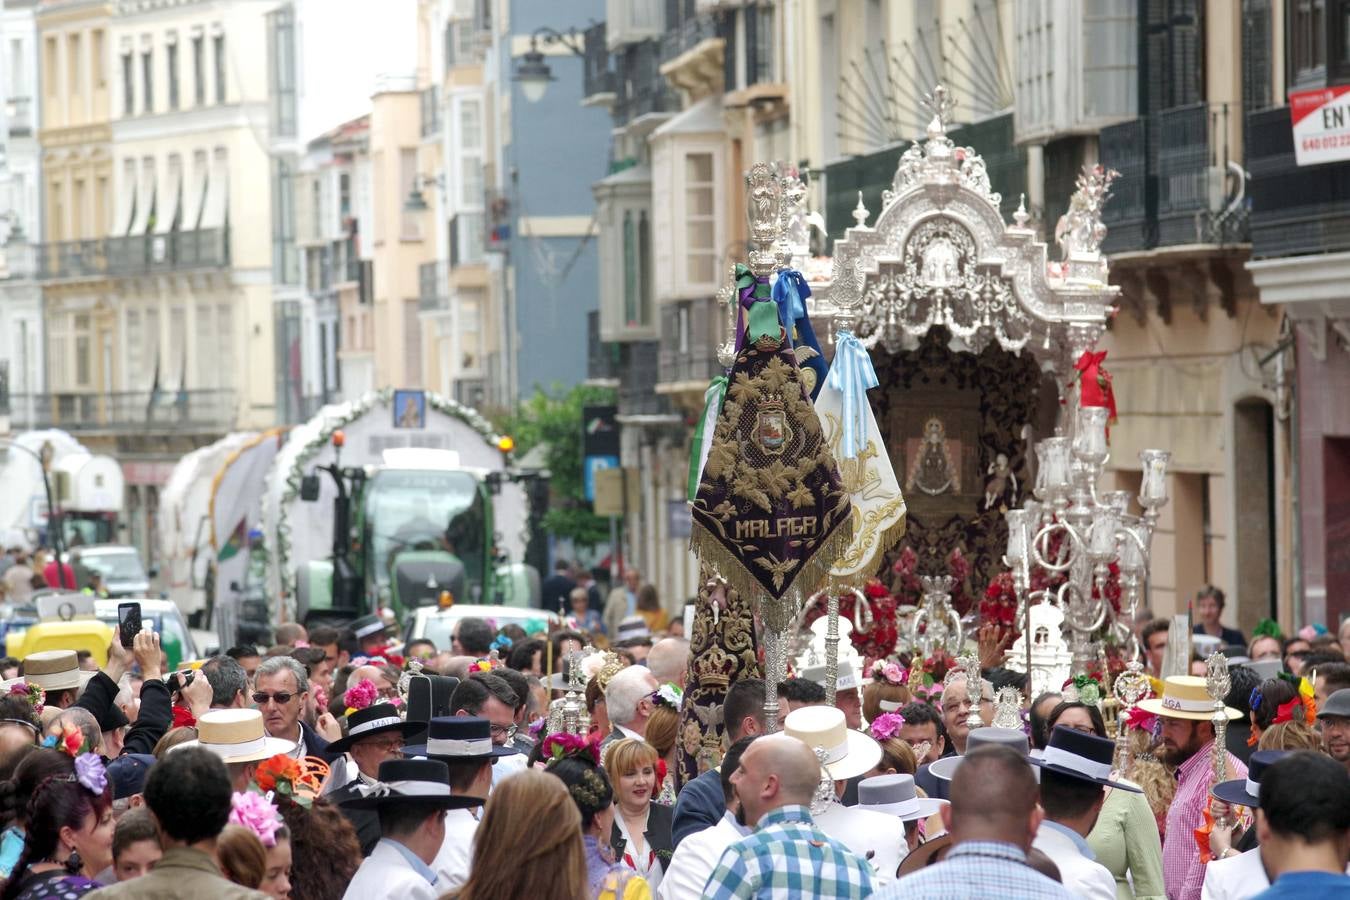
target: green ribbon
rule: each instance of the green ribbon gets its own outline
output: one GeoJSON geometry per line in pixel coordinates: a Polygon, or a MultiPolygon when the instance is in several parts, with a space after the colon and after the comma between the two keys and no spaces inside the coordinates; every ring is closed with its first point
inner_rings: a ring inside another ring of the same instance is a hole
{"type": "Polygon", "coordinates": [[[728,384],[727,376],[715,376],[705,392],[705,404],[692,438],[687,490],[687,500],[692,503],[696,497],[704,466],[707,459],[716,422],[728,384]]]}

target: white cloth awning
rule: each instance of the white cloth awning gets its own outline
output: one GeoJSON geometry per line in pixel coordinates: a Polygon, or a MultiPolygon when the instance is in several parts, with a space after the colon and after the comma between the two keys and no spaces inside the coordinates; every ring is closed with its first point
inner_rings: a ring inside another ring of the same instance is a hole
{"type": "Polygon", "coordinates": [[[167,233],[172,230],[182,197],[182,177],[181,164],[175,165],[171,163],[162,189],[159,195],[154,232],[160,234],[167,233]]]}
{"type": "Polygon", "coordinates": [[[221,228],[227,220],[229,196],[228,174],[223,154],[218,154],[213,160],[203,202],[203,207],[198,226],[201,229],[221,228]]]}

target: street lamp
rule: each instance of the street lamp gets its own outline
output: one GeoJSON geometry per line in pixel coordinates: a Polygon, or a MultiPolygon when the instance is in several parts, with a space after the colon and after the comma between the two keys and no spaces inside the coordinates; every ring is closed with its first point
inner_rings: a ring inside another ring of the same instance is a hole
{"type": "Polygon", "coordinates": [[[445,185],[444,175],[431,176],[418,174],[415,178],[409,194],[404,203],[404,212],[418,213],[427,211],[429,207],[421,188],[434,185],[443,190],[445,185]]]}
{"type": "Polygon", "coordinates": [[[512,80],[518,83],[527,102],[535,103],[542,99],[547,90],[549,83],[556,80],[538,45],[559,44],[577,56],[584,57],[584,46],[580,35],[573,29],[564,34],[547,27],[540,27],[530,35],[530,48],[517,64],[512,80]]]}

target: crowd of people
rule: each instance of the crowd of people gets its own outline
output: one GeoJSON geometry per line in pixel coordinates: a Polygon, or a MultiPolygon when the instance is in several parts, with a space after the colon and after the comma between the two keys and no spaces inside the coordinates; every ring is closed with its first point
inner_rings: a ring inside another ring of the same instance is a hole
{"type": "MultiPolygon", "coordinates": [[[[1104,702],[1108,686],[1083,676],[1023,703],[1014,727],[994,698],[1027,679],[1003,666],[1004,640],[982,640],[978,672],[971,660],[844,657],[829,686],[825,666],[803,666],[777,686],[782,726],[770,733],[763,680],[747,676],[728,683],[717,717],[725,736],[715,765],[679,784],[679,754],[699,742],[699,723],[682,712],[691,650],[674,618],[643,619],[640,578],[633,576],[588,617],[590,585],[556,584],[575,616],[551,633],[544,618],[522,627],[460,617],[446,648],[425,640],[395,642],[386,621],[370,615],[341,628],[282,624],[269,647],[238,646],[178,672],[169,671],[156,634],[146,629],[126,648],[114,640],[101,667],[72,650],[42,651],[0,666],[0,900],[82,897],[383,898],[679,900],[696,897],[980,897],[1220,900],[1350,893],[1350,671],[1338,635],[1215,634],[1232,655],[1224,747],[1216,750],[1215,705],[1199,675],[1158,677],[1148,698],[1123,712],[1104,702]],[[584,703],[584,728],[559,727],[558,708],[584,703]],[[1220,752],[1226,778],[1213,778],[1220,752]]],[[[1170,631],[1140,620],[1142,663],[1160,676],[1157,636],[1170,631]]]]}

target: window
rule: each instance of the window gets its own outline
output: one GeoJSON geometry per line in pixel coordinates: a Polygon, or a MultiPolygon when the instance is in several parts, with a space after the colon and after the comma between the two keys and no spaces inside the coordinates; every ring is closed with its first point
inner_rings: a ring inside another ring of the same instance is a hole
{"type": "Polygon", "coordinates": [[[142,109],[145,114],[154,113],[153,67],[153,52],[150,48],[142,51],[143,102],[142,109]]]}
{"type": "Polygon", "coordinates": [[[459,120],[461,145],[466,151],[475,152],[481,149],[482,142],[481,105],[477,99],[468,99],[461,103],[459,120]]]}
{"type": "Polygon", "coordinates": [[[79,32],[69,34],[67,52],[68,74],[68,90],[72,96],[78,96],[83,93],[83,63],[81,36],[79,32]]]}
{"type": "Polygon", "coordinates": [[[339,211],[339,216],[344,220],[351,215],[351,183],[350,174],[346,172],[341,172],[338,177],[339,211]]]}
{"type": "Polygon", "coordinates": [[[296,101],[294,45],[294,15],[291,7],[285,6],[270,14],[269,44],[268,53],[271,89],[270,93],[271,115],[273,133],[280,136],[294,136],[296,128],[296,101]]]}
{"type": "Polygon", "coordinates": [[[178,43],[174,41],[167,45],[167,68],[168,90],[168,101],[170,110],[177,110],[180,104],[179,63],[178,43]]]}
{"type": "Polygon", "coordinates": [[[91,381],[92,363],[92,350],[91,337],[89,333],[91,318],[88,314],[80,314],[73,317],[73,324],[75,335],[75,386],[81,388],[88,387],[91,381]]]}
{"type": "Polygon", "coordinates": [[[480,209],[484,202],[484,186],[482,168],[482,105],[478,98],[461,98],[458,102],[459,161],[458,170],[459,204],[470,209],[480,209]]]}
{"type": "Polygon", "coordinates": [[[1327,83],[1332,86],[1350,82],[1350,0],[1334,0],[1328,20],[1327,83]]]}
{"type": "Polygon", "coordinates": [[[624,214],[622,235],[624,279],[623,289],[624,311],[624,320],[626,325],[631,326],[639,324],[639,271],[637,229],[632,210],[626,210],[624,214]]]}
{"type": "Polygon", "coordinates": [[[140,324],[140,313],[136,310],[129,309],[125,312],[126,356],[124,387],[135,391],[141,387],[144,367],[143,350],[143,337],[140,324]]]}
{"type": "Polygon", "coordinates": [[[133,55],[129,52],[121,54],[122,72],[123,104],[124,116],[134,116],[135,81],[133,55]]]}
{"type": "Polygon", "coordinates": [[[47,95],[55,97],[58,93],[58,42],[56,36],[48,36],[45,42],[44,67],[44,80],[47,90],[47,95]]]}
{"type": "Polygon", "coordinates": [[[193,37],[192,43],[194,85],[194,102],[196,106],[204,106],[206,93],[205,80],[204,39],[201,35],[193,37]]]}
{"type": "Polygon", "coordinates": [[[1325,0],[1293,0],[1289,3],[1290,63],[1294,84],[1304,85],[1321,80],[1326,66],[1326,47],[1324,39],[1325,15],[1325,0]]]}
{"type": "Polygon", "coordinates": [[[273,238],[273,275],[276,282],[283,284],[295,284],[299,281],[298,262],[295,242],[294,175],[290,160],[276,157],[273,161],[273,220],[272,224],[273,238]]]}
{"type": "Polygon", "coordinates": [[[100,89],[106,88],[108,75],[107,68],[106,43],[104,30],[94,30],[92,34],[92,56],[93,76],[92,80],[95,88],[100,89]]]}
{"type": "Polygon", "coordinates": [[[215,68],[215,103],[222,104],[226,102],[226,71],[225,48],[225,38],[223,34],[213,35],[213,49],[215,68]]]}
{"type": "MultiPolygon", "coordinates": [[[[417,149],[404,147],[399,150],[399,179],[400,189],[399,198],[406,198],[411,194],[418,181],[417,160],[417,149]]],[[[398,208],[402,209],[399,236],[400,240],[420,240],[419,214],[405,210],[401,201],[398,208]]]]}
{"type": "Polygon", "coordinates": [[[716,281],[716,259],[714,203],[714,167],[712,153],[691,153],[686,155],[685,187],[686,259],[685,279],[692,284],[708,284],[716,281]]]}

